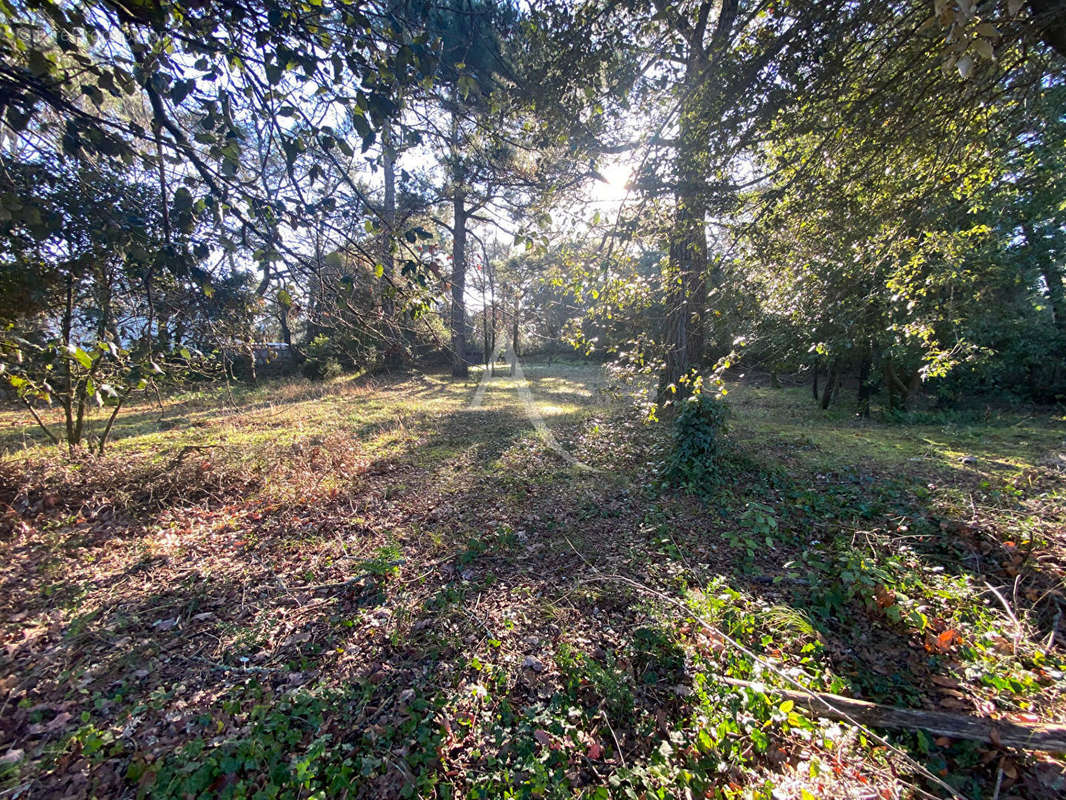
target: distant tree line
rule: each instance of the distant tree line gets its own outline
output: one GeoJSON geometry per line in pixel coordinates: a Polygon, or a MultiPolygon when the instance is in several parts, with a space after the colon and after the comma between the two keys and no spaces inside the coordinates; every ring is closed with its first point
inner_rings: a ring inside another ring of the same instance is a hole
{"type": "Polygon", "coordinates": [[[439,353],[458,377],[507,341],[512,352],[567,343],[657,375],[663,400],[688,392],[695,374],[740,354],[775,373],[803,372],[824,407],[850,382],[860,415],[880,396],[887,410],[903,409],[921,386],[945,403],[990,396],[1056,402],[1066,393],[1066,303],[1063,286],[1063,58],[1066,18],[1056,4],[1037,2],[743,2],[732,0],[513,3],[494,0],[208,3],[15,0],[0,7],[0,363],[8,392],[54,441],[103,450],[115,417],[129,398],[169,383],[223,375],[256,379],[255,343],[280,342],[304,375],[324,379],[343,369],[393,369],[439,353]],[[593,214],[584,206],[606,163],[621,161],[632,170],[626,202],[593,214]],[[105,421],[88,431],[94,407],[105,421]]]}

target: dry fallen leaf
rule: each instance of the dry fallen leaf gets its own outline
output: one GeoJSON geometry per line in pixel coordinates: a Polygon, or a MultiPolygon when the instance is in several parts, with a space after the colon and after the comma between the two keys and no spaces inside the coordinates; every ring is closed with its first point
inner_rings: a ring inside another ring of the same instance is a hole
{"type": "Polygon", "coordinates": [[[943,687],[957,689],[962,687],[962,684],[957,679],[946,676],[934,675],[931,678],[932,682],[937,685],[943,687]]]}

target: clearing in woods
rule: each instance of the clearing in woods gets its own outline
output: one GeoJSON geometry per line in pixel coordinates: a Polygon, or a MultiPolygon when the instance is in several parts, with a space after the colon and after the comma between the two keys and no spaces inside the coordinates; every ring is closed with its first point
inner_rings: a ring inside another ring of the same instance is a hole
{"type": "MultiPolygon", "coordinates": [[[[697,624],[698,618],[717,626],[811,688],[906,707],[1044,721],[1062,720],[1066,419],[1045,414],[930,415],[899,426],[816,409],[805,390],[730,384],[730,445],[722,483],[706,500],[662,490],[657,473],[668,431],[639,421],[639,393],[614,388],[596,364],[525,365],[536,408],[562,447],[595,470],[573,468],[538,437],[510,377],[494,377],[479,408],[470,408],[477,382],[431,376],[278,383],[237,393],[188,394],[120,416],[110,454],[71,463],[51,457],[15,412],[3,413],[0,534],[1,740],[21,756],[0,766],[2,796],[240,796],[459,797],[680,796],[712,785],[739,796],[898,797],[910,785],[931,787],[910,762],[849,727],[804,714],[774,693],[784,682],[697,624]],[[633,586],[599,578],[623,575],[684,603],[687,613],[633,586]],[[722,677],[755,681],[754,687],[729,686],[722,677]]],[[[1055,797],[1064,788],[1061,760],[911,731],[889,733],[897,747],[964,793],[1055,797]]]]}

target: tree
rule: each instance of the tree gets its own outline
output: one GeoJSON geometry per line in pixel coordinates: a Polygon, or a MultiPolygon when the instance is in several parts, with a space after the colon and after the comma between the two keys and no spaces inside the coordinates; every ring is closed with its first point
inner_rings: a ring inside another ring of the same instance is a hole
{"type": "MultiPolygon", "coordinates": [[[[155,292],[162,286],[176,287],[182,279],[168,258],[171,244],[165,236],[160,197],[154,186],[115,168],[60,160],[17,162],[4,158],[0,191],[6,199],[4,219],[0,221],[0,253],[5,296],[15,300],[0,310],[5,329],[0,342],[6,381],[48,437],[57,444],[62,439],[72,453],[85,441],[89,404],[113,406],[110,416],[94,445],[102,453],[117,414],[130,395],[165,373],[160,364],[175,354],[157,350],[164,324],[157,315],[158,304],[155,292]],[[51,430],[38,413],[37,403],[51,404],[55,399],[63,409],[64,424],[62,438],[51,430]]],[[[192,356],[185,349],[180,360],[187,364],[192,356]]]]}
{"type": "Polygon", "coordinates": [[[319,210],[304,194],[321,169],[298,158],[314,142],[335,160],[354,156],[346,136],[339,136],[335,120],[346,120],[366,151],[393,113],[396,87],[432,76],[436,57],[424,38],[404,35],[395,47],[382,47],[394,30],[378,22],[392,4],[307,3],[271,0],[265,3],[185,4],[157,2],[135,4],[99,3],[90,8],[51,1],[5,4],[0,34],[0,114],[25,147],[44,152],[58,143],[69,157],[114,157],[129,163],[138,158],[160,176],[163,194],[184,205],[189,191],[195,192],[191,210],[233,228],[233,234],[218,241],[232,250],[254,241],[253,251],[262,271],[262,291],[275,275],[275,264],[283,254],[294,254],[284,234],[301,229],[319,210]],[[249,116],[262,118],[270,128],[269,147],[286,167],[273,192],[267,192],[243,170],[248,148],[246,125],[249,116]]]}
{"type": "Polygon", "coordinates": [[[878,381],[887,392],[889,409],[901,406],[921,381],[982,372],[1016,346],[1019,339],[1001,333],[1031,326],[1036,271],[1022,268],[1011,254],[1024,218],[1045,220],[1050,231],[1058,224],[1037,191],[1027,212],[1010,206],[1019,186],[1053,188],[1031,163],[1036,142],[1048,140],[1032,132],[1056,119],[1057,111],[1027,122],[1028,110],[1040,104],[1044,71],[1038,61],[1004,46],[994,70],[991,65],[963,80],[953,68],[946,75],[937,63],[921,59],[929,45],[919,37],[884,38],[874,46],[883,79],[873,85],[863,73],[855,73],[831,95],[811,98],[766,139],[760,168],[773,177],[754,190],[735,228],[745,255],[732,264],[731,277],[756,299],[758,323],[746,329],[770,361],[812,364],[816,383],[821,366],[828,373],[821,400],[828,407],[838,378],[854,366],[858,371],[858,413],[868,414],[871,393],[878,381]],[[952,95],[930,89],[947,82],[957,85],[952,95]],[[919,79],[918,89],[900,75],[919,79]]]}

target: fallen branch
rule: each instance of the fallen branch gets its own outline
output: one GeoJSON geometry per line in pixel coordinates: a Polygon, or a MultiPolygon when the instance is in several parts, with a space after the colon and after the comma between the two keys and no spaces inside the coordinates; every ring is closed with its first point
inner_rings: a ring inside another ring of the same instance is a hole
{"type": "MultiPolygon", "coordinates": [[[[381,575],[371,571],[366,571],[344,581],[286,587],[288,591],[313,592],[357,587],[365,590],[373,587],[373,582],[381,575]],[[371,579],[372,584],[368,586],[360,586],[367,578],[371,579]]],[[[383,565],[388,569],[394,569],[405,563],[406,559],[398,559],[383,565]]]]}
{"type": "MultiPolygon", "coordinates": [[[[946,791],[948,795],[956,800],[969,800],[966,796],[929,770],[910,755],[849,715],[846,711],[839,710],[840,718],[859,728],[866,736],[897,755],[918,773],[946,791]]],[[[733,638],[696,615],[693,619],[702,627],[768,670],[794,686],[805,696],[817,698],[818,694],[808,689],[781,669],[767,661],[733,638]]],[[[632,579],[617,574],[607,575],[599,572],[567,539],[569,545],[583,562],[596,573],[595,577],[587,580],[623,583],[658,598],[687,614],[691,614],[692,610],[679,600],[632,579]]],[[[912,787],[922,794],[932,797],[929,793],[917,787],[912,787]]],[[[822,704],[828,705],[828,701],[822,700],[822,704]]]]}
{"type": "MultiPolygon", "coordinates": [[[[856,721],[873,727],[919,729],[940,736],[989,743],[1000,746],[1055,753],[1066,753],[1066,725],[1035,723],[1029,724],[946,712],[899,708],[823,692],[803,692],[774,688],[774,693],[819,716],[837,720],[856,721]]],[[[720,681],[732,686],[755,688],[754,683],[721,676],[720,681]]]]}
{"type": "Polygon", "coordinates": [[[181,464],[185,456],[193,452],[197,452],[218,447],[221,445],[213,444],[205,445],[185,445],[181,450],[176,457],[172,459],[166,467],[165,471],[169,472],[181,464]]]}

